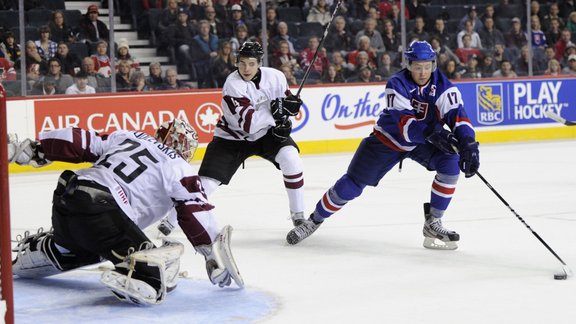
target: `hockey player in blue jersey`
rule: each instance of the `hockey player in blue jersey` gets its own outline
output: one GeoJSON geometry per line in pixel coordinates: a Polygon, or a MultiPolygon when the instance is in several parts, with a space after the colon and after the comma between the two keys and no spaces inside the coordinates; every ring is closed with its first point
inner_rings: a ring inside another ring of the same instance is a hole
{"type": "Polygon", "coordinates": [[[342,208],[345,204],[359,196],[367,185],[376,186],[386,173],[403,159],[410,158],[436,174],[432,183],[430,202],[424,204],[425,221],[423,230],[424,238],[424,248],[456,250],[459,234],[442,226],[441,219],[451,200],[461,170],[467,178],[473,176],[479,168],[479,152],[474,130],[464,109],[461,93],[436,67],[436,54],[429,43],[425,41],[414,41],[404,53],[407,63],[406,68],[393,75],[386,84],[386,101],[385,106],[371,134],[363,139],[354,155],[346,173],[322,196],[309,218],[288,233],[287,240],[289,244],[296,244],[309,236],[317,230],[324,220],[342,208]]]}

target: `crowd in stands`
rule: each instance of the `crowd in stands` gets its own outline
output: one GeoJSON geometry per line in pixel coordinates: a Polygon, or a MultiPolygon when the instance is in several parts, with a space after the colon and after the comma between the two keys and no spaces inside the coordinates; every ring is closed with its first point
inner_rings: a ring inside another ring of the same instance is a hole
{"type": "MultiPolygon", "coordinates": [[[[68,23],[63,10],[52,10],[49,23],[37,27],[37,36],[21,48],[12,26],[3,25],[0,47],[0,80],[17,80],[20,67],[20,52],[24,50],[29,93],[41,95],[106,92],[111,90],[112,62],[114,62],[116,91],[141,91],[221,87],[229,73],[235,69],[235,52],[244,41],[268,41],[268,65],[284,72],[290,85],[298,85],[312,63],[307,83],[357,83],[383,81],[401,69],[402,43],[399,31],[401,19],[400,0],[343,0],[314,63],[312,59],[318,47],[326,25],[330,22],[337,0],[287,0],[267,1],[265,34],[262,27],[260,0],[142,0],[119,2],[117,10],[134,25],[142,37],[150,39],[160,54],[168,56],[176,67],[164,69],[158,62],[150,64],[148,76],[144,74],[138,60],[130,54],[130,45],[126,39],[116,40],[116,53],[109,53],[109,28],[99,18],[99,7],[90,5],[77,23],[68,23]],[[193,83],[178,81],[178,74],[188,74],[193,83]]],[[[529,75],[528,57],[532,57],[532,76],[576,76],[576,0],[531,1],[531,17],[526,17],[525,0],[468,1],[430,1],[408,0],[405,9],[407,43],[416,40],[428,40],[438,54],[437,66],[452,79],[509,78],[529,75]],[[527,29],[528,21],[531,26],[529,35],[527,29]]],[[[42,5],[43,0],[25,1],[27,11],[42,5]]],[[[0,1],[0,10],[12,10],[11,1],[0,1]]]]}

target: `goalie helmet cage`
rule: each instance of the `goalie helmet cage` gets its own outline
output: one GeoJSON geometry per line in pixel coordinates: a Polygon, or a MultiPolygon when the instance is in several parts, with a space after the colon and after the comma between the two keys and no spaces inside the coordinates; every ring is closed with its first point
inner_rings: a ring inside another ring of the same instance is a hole
{"type": "Polygon", "coordinates": [[[7,120],[6,97],[6,91],[0,82],[0,186],[0,264],[0,323],[14,324],[13,291],[12,264],[11,245],[11,235],[9,205],[8,161],[7,144],[7,120]]]}

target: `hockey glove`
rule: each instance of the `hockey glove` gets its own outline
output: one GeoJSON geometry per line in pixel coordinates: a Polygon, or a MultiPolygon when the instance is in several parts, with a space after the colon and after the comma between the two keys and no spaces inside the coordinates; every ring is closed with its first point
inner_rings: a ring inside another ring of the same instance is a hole
{"type": "Polygon", "coordinates": [[[292,124],[290,120],[291,119],[287,119],[283,122],[277,122],[275,127],[273,128],[272,129],[272,134],[276,142],[280,142],[281,143],[285,141],[289,138],[292,128],[292,124]]]}
{"type": "Polygon", "coordinates": [[[302,100],[300,98],[293,95],[290,95],[282,99],[283,101],[283,105],[284,109],[289,116],[296,116],[299,112],[300,108],[302,104],[302,100]]]}
{"type": "Polygon", "coordinates": [[[445,129],[441,129],[434,132],[426,138],[426,141],[445,153],[453,154],[456,153],[455,149],[458,145],[458,141],[454,135],[454,134],[449,131],[445,129]]]}
{"type": "Polygon", "coordinates": [[[459,141],[458,148],[460,157],[459,164],[460,170],[464,173],[466,178],[474,176],[478,170],[480,165],[479,158],[479,148],[478,150],[479,143],[470,137],[465,137],[459,141]]]}
{"type": "Polygon", "coordinates": [[[46,159],[40,143],[37,142],[30,139],[27,139],[20,143],[18,142],[12,142],[8,144],[9,148],[9,155],[8,153],[10,163],[14,162],[20,165],[30,165],[36,168],[44,166],[52,162],[46,159]]]}

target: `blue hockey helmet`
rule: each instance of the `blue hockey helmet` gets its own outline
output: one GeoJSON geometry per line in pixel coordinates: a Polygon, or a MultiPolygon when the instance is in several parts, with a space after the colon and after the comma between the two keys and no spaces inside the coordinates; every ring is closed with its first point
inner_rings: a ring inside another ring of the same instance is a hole
{"type": "Polygon", "coordinates": [[[426,41],[413,41],[408,48],[404,53],[405,59],[406,57],[408,69],[410,69],[410,64],[414,61],[433,61],[433,72],[436,68],[436,53],[433,49],[431,45],[426,41]]]}

